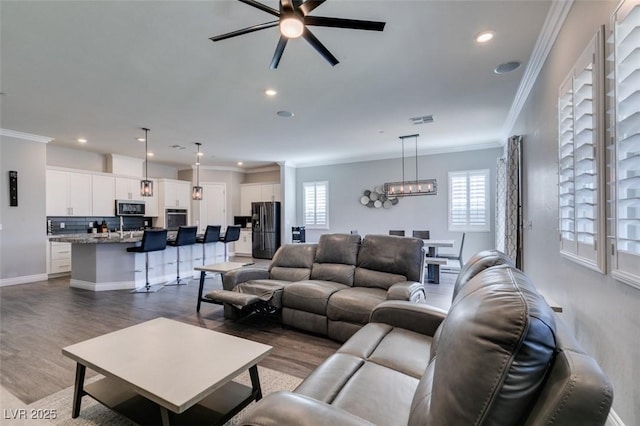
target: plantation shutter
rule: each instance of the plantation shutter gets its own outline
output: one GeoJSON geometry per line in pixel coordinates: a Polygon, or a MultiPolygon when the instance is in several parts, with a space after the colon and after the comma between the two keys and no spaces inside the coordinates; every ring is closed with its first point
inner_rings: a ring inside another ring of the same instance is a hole
{"type": "Polygon", "coordinates": [[[324,181],[325,182],[307,182],[303,183],[304,201],[304,222],[306,227],[328,229],[328,182],[324,181]]]}
{"type": "Polygon", "coordinates": [[[449,230],[454,231],[488,231],[490,227],[489,220],[489,190],[488,186],[489,176],[489,170],[478,170],[476,171],[449,172],[449,230]]]}

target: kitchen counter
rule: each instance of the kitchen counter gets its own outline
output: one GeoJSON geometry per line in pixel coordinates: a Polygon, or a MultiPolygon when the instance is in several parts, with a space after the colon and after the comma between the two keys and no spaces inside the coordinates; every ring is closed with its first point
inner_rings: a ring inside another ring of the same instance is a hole
{"type": "MultiPolygon", "coordinates": [[[[121,238],[119,232],[104,233],[94,234],[90,233],[82,234],[72,234],[52,236],[47,237],[50,241],[77,244],[105,244],[126,243],[133,244],[142,241],[143,231],[125,231],[121,238]]],[[[175,238],[176,231],[169,231],[168,238],[175,238]]]]}
{"type": "MultiPolygon", "coordinates": [[[[71,287],[95,291],[132,289],[145,286],[145,253],[127,252],[127,248],[138,244],[142,239],[144,231],[126,231],[121,238],[119,231],[105,234],[73,234],[49,236],[49,241],[67,243],[71,243],[71,287]]],[[[176,278],[177,249],[180,249],[180,276],[186,278],[194,275],[194,267],[203,265],[203,249],[206,250],[206,263],[216,263],[222,260],[224,251],[220,242],[205,245],[197,244],[179,247],[168,246],[165,250],[148,253],[150,267],[149,280],[152,285],[169,282],[176,278]]],[[[175,238],[176,230],[168,233],[168,238],[175,238]]]]}

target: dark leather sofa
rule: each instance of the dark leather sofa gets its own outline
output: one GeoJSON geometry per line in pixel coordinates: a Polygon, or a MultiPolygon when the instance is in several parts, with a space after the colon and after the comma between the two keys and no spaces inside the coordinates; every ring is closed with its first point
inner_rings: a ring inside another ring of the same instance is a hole
{"type": "Polygon", "coordinates": [[[561,323],[524,273],[516,269],[506,257],[497,251],[487,251],[474,256],[462,269],[455,287],[451,308],[448,312],[423,304],[387,300],[375,307],[368,324],[356,333],[333,355],[323,363],[292,392],[276,392],[262,399],[240,422],[245,425],[363,425],[604,425],[612,403],[613,391],[610,383],[594,359],[584,352],[571,334],[561,323]]]}
{"type": "Polygon", "coordinates": [[[383,235],[368,235],[363,238],[359,235],[341,234],[323,234],[317,244],[291,244],[282,246],[276,253],[268,269],[244,268],[226,273],[223,284],[224,290],[215,290],[204,297],[224,303],[225,318],[236,319],[245,315],[259,306],[281,311],[282,322],[287,325],[327,336],[338,341],[345,341],[367,323],[374,308],[386,300],[400,300],[418,302],[424,301],[424,289],[420,282],[424,267],[423,241],[419,239],[394,237],[383,235]]]}

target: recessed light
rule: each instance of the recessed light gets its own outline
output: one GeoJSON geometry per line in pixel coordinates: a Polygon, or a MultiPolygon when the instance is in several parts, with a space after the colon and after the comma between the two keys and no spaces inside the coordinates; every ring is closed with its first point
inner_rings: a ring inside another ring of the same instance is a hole
{"type": "Polygon", "coordinates": [[[197,156],[204,156],[204,152],[199,152],[198,151],[197,156]]]}
{"type": "Polygon", "coordinates": [[[147,155],[149,157],[153,157],[154,155],[154,153],[152,152],[148,152],[147,155]]]}
{"type": "Polygon", "coordinates": [[[477,43],[485,43],[493,39],[495,35],[495,33],[496,32],[488,30],[490,31],[484,31],[476,35],[475,39],[477,43]]]}
{"type": "Polygon", "coordinates": [[[281,110],[277,112],[277,115],[281,117],[289,118],[294,116],[294,114],[293,112],[281,110]]]}
{"type": "Polygon", "coordinates": [[[265,92],[266,95],[269,96],[275,96],[277,93],[277,91],[273,89],[266,89],[265,92]]]}
{"type": "Polygon", "coordinates": [[[136,140],[140,142],[145,142],[145,138],[141,137],[136,138],[136,140]]]}
{"type": "Polygon", "coordinates": [[[242,166],[244,164],[242,163],[244,162],[241,161],[237,162],[238,167],[239,166],[242,166]]]}
{"type": "Polygon", "coordinates": [[[82,143],[82,144],[87,143],[87,139],[83,138],[79,138],[78,137],[77,142],[82,143]]]}
{"type": "Polygon", "coordinates": [[[513,61],[501,64],[494,69],[494,73],[499,74],[505,74],[514,71],[520,67],[520,62],[516,61],[513,61]]]}

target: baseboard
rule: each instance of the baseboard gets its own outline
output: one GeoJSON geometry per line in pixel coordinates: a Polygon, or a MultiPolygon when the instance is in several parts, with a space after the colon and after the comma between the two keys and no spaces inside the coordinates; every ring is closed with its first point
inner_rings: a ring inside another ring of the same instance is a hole
{"type": "MultiPolygon", "coordinates": [[[[137,287],[133,281],[108,282],[96,283],[71,278],[70,283],[70,287],[94,291],[128,290],[132,290],[137,287]]],[[[176,277],[174,273],[165,275],[159,279],[157,277],[152,280],[151,285],[165,284],[174,281],[176,277]]],[[[199,273],[197,274],[194,272],[190,274],[188,273],[180,278],[187,282],[199,278],[199,273]]],[[[141,285],[139,282],[138,288],[144,287],[144,280],[141,285]]]]}
{"type": "Polygon", "coordinates": [[[125,290],[130,290],[134,288],[134,283],[131,281],[115,282],[111,282],[97,283],[89,282],[72,278],[70,281],[70,287],[93,291],[125,290]]]}
{"type": "Polygon", "coordinates": [[[0,287],[22,284],[40,281],[45,281],[48,279],[48,275],[45,273],[39,274],[34,275],[6,278],[0,279],[0,287]]]}
{"type": "Polygon", "coordinates": [[[606,421],[605,426],[625,426],[624,423],[613,409],[611,409],[608,416],[606,421]]]}

